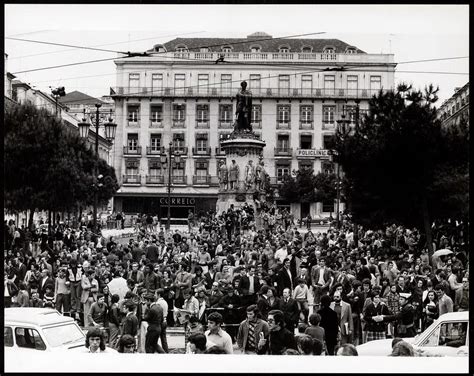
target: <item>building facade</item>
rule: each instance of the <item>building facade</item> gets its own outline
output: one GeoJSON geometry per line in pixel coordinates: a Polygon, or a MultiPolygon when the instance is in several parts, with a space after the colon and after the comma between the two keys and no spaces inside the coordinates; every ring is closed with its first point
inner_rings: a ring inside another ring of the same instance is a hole
{"type": "MultiPolygon", "coordinates": [[[[224,156],[219,144],[233,131],[235,115],[235,97],[242,81],[246,80],[252,95],[252,128],[267,143],[263,155],[266,169],[275,188],[285,175],[302,168],[313,168],[316,174],[321,171],[335,171],[328,148],[336,130],[336,122],[344,115],[353,124],[355,120],[355,107],[359,106],[361,115],[367,110],[369,98],[381,89],[393,89],[395,64],[392,55],[370,54],[337,39],[274,39],[264,33],[256,33],[240,39],[222,38],[178,38],[161,45],[155,45],[146,56],[115,60],[117,71],[117,86],[110,90],[116,106],[117,132],[114,147],[114,165],[122,185],[114,200],[114,209],[128,213],[157,213],[162,217],[166,217],[169,150],[181,153],[177,163],[172,156],[171,175],[172,191],[171,218],[186,217],[188,210],[196,211],[215,209],[218,187],[218,163],[224,156]]],[[[293,203],[290,207],[296,218],[307,215],[320,216],[334,211],[334,202],[307,205],[293,203]]],[[[277,200],[278,205],[291,205],[277,200]]]]}
{"type": "Polygon", "coordinates": [[[449,127],[454,126],[460,123],[461,119],[466,120],[469,124],[469,81],[461,88],[456,88],[454,93],[452,97],[443,102],[438,111],[438,117],[442,122],[442,127],[449,127]]]}

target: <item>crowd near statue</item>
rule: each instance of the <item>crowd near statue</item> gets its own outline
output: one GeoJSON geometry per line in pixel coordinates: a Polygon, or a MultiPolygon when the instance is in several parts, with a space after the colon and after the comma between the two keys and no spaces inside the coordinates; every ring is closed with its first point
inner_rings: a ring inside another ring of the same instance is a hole
{"type": "Polygon", "coordinates": [[[226,191],[224,190],[228,190],[228,170],[226,164],[224,160],[222,160],[220,161],[219,170],[219,181],[220,189],[226,191]]]}
{"type": "Polygon", "coordinates": [[[233,190],[238,188],[239,168],[239,166],[237,165],[235,160],[231,160],[231,165],[229,169],[229,173],[228,176],[230,185],[230,189],[233,190]]]}
{"type": "Polygon", "coordinates": [[[234,132],[252,132],[251,120],[252,102],[252,93],[247,89],[247,82],[242,80],[241,84],[241,88],[236,96],[237,107],[236,105],[236,120],[234,124],[234,132]]]}

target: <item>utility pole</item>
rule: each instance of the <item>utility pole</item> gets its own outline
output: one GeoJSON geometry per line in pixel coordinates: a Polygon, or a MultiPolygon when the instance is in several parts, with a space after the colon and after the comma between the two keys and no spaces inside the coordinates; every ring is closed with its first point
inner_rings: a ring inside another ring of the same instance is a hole
{"type": "Polygon", "coordinates": [[[171,142],[170,141],[169,146],[168,175],[169,173],[168,180],[168,190],[167,215],[167,221],[166,230],[169,231],[170,229],[170,204],[171,198],[170,200],[171,192],[171,177],[172,179],[171,169],[172,147],[173,143],[171,142]]]}

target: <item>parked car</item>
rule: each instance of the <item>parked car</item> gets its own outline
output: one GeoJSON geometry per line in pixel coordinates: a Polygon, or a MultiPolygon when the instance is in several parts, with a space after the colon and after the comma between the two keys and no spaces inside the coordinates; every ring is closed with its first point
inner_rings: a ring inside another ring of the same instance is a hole
{"type": "Polygon", "coordinates": [[[23,307],[19,308],[4,308],[4,346],[5,352],[11,352],[18,353],[36,351],[45,351],[52,352],[69,350],[76,351],[83,351],[85,346],[85,334],[81,329],[73,318],[61,315],[57,310],[49,308],[34,308],[23,307]]]}
{"type": "MultiPolygon", "coordinates": [[[[454,312],[443,314],[426,329],[420,334],[411,338],[404,338],[403,340],[412,344],[413,348],[422,355],[431,356],[468,356],[469,352],[469,311],[463,311],[461,312],[454,312]]],[[[385,356],[391,355],[392,350],[391,344],[392,339],[376,340],[357,346],[358,355],[385,356]]]]}

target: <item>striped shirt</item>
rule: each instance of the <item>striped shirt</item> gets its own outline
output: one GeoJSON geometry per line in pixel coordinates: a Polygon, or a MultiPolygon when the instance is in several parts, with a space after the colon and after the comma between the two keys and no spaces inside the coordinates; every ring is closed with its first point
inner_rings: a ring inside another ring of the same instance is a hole
{"type": "Polygon", "coordinates": [[[248,335],[246,349],[249,350],[255,350],[256,348],[255,329],[256,325],[256,321],[248,321],[249,326],[249,330],[248,335]]]}

